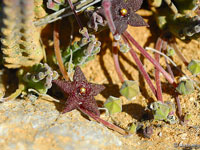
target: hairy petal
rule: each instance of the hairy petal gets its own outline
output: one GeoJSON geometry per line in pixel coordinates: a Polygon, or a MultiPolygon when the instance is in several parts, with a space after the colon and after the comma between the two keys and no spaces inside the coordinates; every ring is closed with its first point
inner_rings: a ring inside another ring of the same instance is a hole
{"type": "Polygon", "coordinates": [[[128,20],[128,24],[132,26],[137,26],[135,27],[140,26],[149,26],[143,19],[141,16],[133,12],[132,12],[130,16],[130,19],[128,20]]]}
{"type": "Polygon", "coordinates": [[[80,67],[77,66],[75,69],[75,74],[74,72],[73,80],[79,82],[79,81],[83,81],[87,82],[87,80],[84,75],[80,68],[80,67]]]}
{"type": "Polygon", "coordinates": [[[66,105],[62,113],[70,112],[71,111],[75,109],[77,109],[78,105],[78,104],[74,97],[73,96],[69,96],[67,100],[66,105]]]}
{"type": "Polygon", "coordinates": [[[56,84],[63,92],[69,94],[71,91],[72,86],[71,88],[71,82],[70,81],[58,80],[53,80],[52,82],[56,84]]]}
{"type": "Polygon", "coordinates": [[[83,103],[78,106],[81,107],[82,107],[91,112],[98,116],[100,116],[100,113],[98,109],[98,105],[97,105],[96,101],[93,96],[89,96],[87,97],[86,97],[84,102],[81,102],[83,103]]]}
{"type": "Polygon", "coordinates": [[[90,83],[91,89],[92,89],[90,93],[91,96],[95,96],[105,89],[105,87],[103,85],[95,84],[90,83]]]}
{"type": "Polygon", "coordinates": [[[121,34],[127,29],[128,25],[126,20],[118,19],[120,20],[115,20],[114,23],[116,27],[116,32],[120,34],[121,34]]]}
{"type": "Polygon", "coordinates": [[[140,9],[143,2],[143,0],[127,0],[127,5],[132,7],[132,9],[134,12],[140,9]]]}

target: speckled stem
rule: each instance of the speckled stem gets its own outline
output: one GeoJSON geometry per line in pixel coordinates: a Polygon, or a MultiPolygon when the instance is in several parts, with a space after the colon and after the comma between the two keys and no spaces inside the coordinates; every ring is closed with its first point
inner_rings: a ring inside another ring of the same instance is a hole
{"type": "Polygon", "coordinates": [[[108,21],[108,25],[110,29],[110,30],[112,33],[114,35],[116,31],[116,28],[113,21],[112,16],[110,9],[111,8],[111,4],[110,0],[103,0],[102,5],[103,6],[106,19],[108,21]]]}
{"type": "Polygon", "coordinates": [[[145,70],[142,63],[138,57],[137,56],[131,45],[124,35],[122,35],[122,37],[125,43],[129,45],[130,50],[129,51],[131,55],[136,63],[139,70],[145,79],[152,91],[155,96],[157,97],[156,90],[152,82],[151,81],[151,80],[148,74],[145,70]]]}
{"type": "MultiPolygon", "coordinates": [[[[181,121],[182,118],[182,110],[179,97],[179,95],[175,90],[175,97],[177,105],[178,112],[178,116],[181,121]]],[[[170,65],[169,64],[167,59],[165,57],[165,61],[167,66],[168,71],[172,77],[173,78],[174,78],[174,74],[173,73],[170,65]]]]}
{"type": "MultiPolygon", "coordinates": [[[[156,67],[155,70],[155,78],[157,89],[157,95],[158,101],[161,101],[163,103],[162,91],[160,77],[160,72],[156,67]]],[[[161,51],[163,42],[164,41],[160,38],[158,38],[156,44],[155,49],[159,51],[161,51]]],[[[160,54],[159,53],[155,53],[155,59],[158,63],[160,59],[160,54]]]]}
{"type": "Polygon", "coordinates": [[[128,135],[131,134],[127,131],[126,131],[123,129],[108,122],[100,118],[94,114],[87,110],[81,107],[78,108],[78,109],[85,114],[89,116],[98,122],[102,123],[103,125],[119,133],[123,135],[128,135]]]}
{"type": "Polygon", "coordinates": [[[122,74],[119,63],[118,54],[117,42],[115,40],[112,48],[114,49],[112,51],[114,63],[116,72],[117,72],[119,78],[122,83],[125,81],[122,74]]]}
{"type": "Polygon", "coordinates": [[[72,0],[68,0],[68,2],[73,12],[75,17],[78,24],[82,31],[83,27],[83,26],[81,22],[79,17],[77,15],[73,5],[71,1],[72,0]]]}
{"type": "Polygon", "coordinates": [[[160,64],[151,57],[146,51],[146,50],[139,45],[138,42],[136,42],[134,38],[126,31],[122,34],[127,38],[127,39],[131,41],[131,42],[144,56],[145,57],[158,69],[159,69],[159,71],[163,74],[170,84],[171,84],[175,87],[177,87],[177,85],[170,75],[170,74],[165,71],[160,65],[160,64]]]}

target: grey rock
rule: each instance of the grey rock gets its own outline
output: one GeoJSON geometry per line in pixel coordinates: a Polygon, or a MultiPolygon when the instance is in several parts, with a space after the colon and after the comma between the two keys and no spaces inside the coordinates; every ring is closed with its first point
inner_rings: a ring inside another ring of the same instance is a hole
{"type": "Polygon", "coordinates": [[[76,110],[65,114],[60,114],[56,109],[55,105],[52,103],[40,100],[36,101],[36,103],[32,105],[31,101],[19,100],[13,100],[15,101],[10,101],[0,104],[0,117],[1,115],[0,124],[0,146],[4,149],[26,149],[30,150],[37,149],[48,149],[79,150],[97,150],[111,146],[115,146],[119,147],[123,144],[118,137],[113,132],[97,122],[88,120],[82,117],[80,113],[76,110]]]}

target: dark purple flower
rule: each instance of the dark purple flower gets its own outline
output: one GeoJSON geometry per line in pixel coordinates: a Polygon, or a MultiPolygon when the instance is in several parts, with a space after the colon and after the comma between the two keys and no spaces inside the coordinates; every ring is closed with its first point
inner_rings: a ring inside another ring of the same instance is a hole
{"type": "Polygon", "coordinates": [[[100,112],[99,112],[97,104],[94,98],[94,96],[95,96],[101,92],[105,87],[102,85],[90,83],[87,81],[83,73],[80,68],[81,67],[76,67],[74,75],[73,80],[72,82],[68,81],[60,80],[53,80],[53,84],[54,83],[61,88],[61,89],[64,93],[68,94],[68,98],[66,104],[66,106],[63,112],[64,113],[68,112],[74,109],[81,108],[83,108],[93,113],[98,116],[100,116],[100,112]]]}
{"type": "Polygon", "coordinates": [[[143,0],[111,0],[111,10],[112,18],[116,27],[116,32],[119,34],[121,34],[127,29],[128,25],[128,24],[132,26],[147,26],[149,25],[145,22],[141,16],[135,13],[138,9],[139,10],[143,2],[143,0]]]}

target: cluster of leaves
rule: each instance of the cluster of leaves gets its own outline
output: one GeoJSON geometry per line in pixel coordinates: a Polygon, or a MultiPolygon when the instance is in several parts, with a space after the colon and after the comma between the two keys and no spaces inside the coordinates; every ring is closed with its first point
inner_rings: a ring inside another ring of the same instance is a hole
{"type": "Polygon", "coordinates": [[[176,0],[171,3],[171,7],[166,7],[166,5],[162,5],[164,2],[161,0],[148,0],[148,1],[151,6],[156,8],[157,9],[152,9],[154,13],[158,27],[163,30],[167,30],[177,37],[181,39],[181,40],[185,40],[198,39],[200,36],[200,16],[194,14],[196,8],[197,10],[199,4],[198,0],[176,0]]]}
{"type": "Polygon", "coordinates": [[[24,84],[27,90],[28,89],[34,89],[40,93],[42,94],[46,94],[49,88],[50,89],[52,86],[52,80],[54,80],[58,78],[58,74],[57,72],[52,70],[45,62],[45,64],[39,63],[34,65],[27,71],[23,70],[19,70],[18,76],[20,80],[20,82],[24,84]]]}

